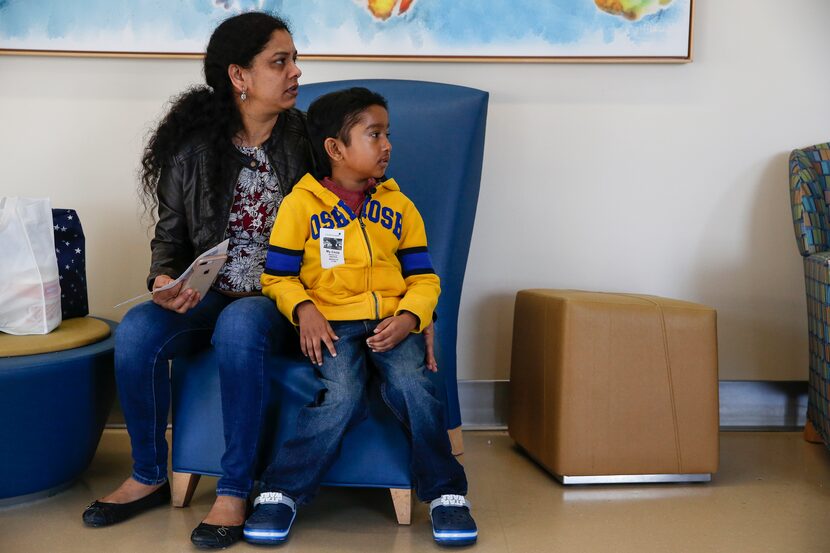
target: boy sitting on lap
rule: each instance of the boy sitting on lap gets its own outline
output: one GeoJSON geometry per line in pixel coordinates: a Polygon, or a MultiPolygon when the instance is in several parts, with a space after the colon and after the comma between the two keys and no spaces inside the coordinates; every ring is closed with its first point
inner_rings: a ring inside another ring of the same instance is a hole
{"type": "Polygon", "coordinates": [[[423,329],[430,324],[441,288],[429,258],[423,220],[414,205],[391,179],[382,181],[390,159],[389,124],[386,99],[364,88],[353,88],[324,95],[309,106],[308,117],[311,142],[324,169],[321,181],[306,174],[284,200],[273,228],[262,282],[264,294],[275,300],[280,311],[299,327],[301,349],[314,365],[326,390],[314,405],[303,408],[298,416],[296,436],[283,445],[262,477],[262,490],[244,527],[244,537],[251,542],[277,544],[287,539],[298,506],[310,501],[337,455],[346,430],[366,416],[367,356],[380,374],[383,399],[408,431],[411,440],[413,481],[418,498],[429,503],[435,541],[448,545],[474,544],[478,532],[466,499],[467,483],[463,468],[454,457],[446,430],[443,405],[426,375],[423,329]]]}

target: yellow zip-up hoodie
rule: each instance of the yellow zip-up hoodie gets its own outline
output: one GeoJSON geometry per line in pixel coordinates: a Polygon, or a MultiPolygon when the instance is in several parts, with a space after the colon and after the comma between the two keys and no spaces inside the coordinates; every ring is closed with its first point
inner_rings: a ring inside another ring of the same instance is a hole
{"type": "Polygon", "coordinates": [[[300,302],[312,300],[328,321],[376,320],[408,311],[416,315],[420,322],[417,331],[421,331],[431,322],[440,292],[440,282],[429,257],[423,219],[413,203],[403,194],[395,181],[391,179],[378,184],[375,192],[364,201],[360,214],[355,214],[337,195],[323,187],[313,176],[306,174],[281,203],[271,234],[269,249],[261,281],[263,294],[275,300],[280,312],[296,324],[295,309],[300,302]]]}

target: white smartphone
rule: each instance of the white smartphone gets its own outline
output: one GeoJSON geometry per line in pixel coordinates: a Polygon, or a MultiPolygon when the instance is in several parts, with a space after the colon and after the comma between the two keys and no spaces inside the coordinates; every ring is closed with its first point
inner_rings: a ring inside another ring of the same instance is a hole
{"type": "Polygon", "coordinates": [[[196,261],[193,268],[193,272],[183,285],[182,290],[192,289],[198,293],[203,298],[218,275],[219,271],[224,264],[226,259],[224,254],[219,256],[212,256],[203,258],[196,261]]]}

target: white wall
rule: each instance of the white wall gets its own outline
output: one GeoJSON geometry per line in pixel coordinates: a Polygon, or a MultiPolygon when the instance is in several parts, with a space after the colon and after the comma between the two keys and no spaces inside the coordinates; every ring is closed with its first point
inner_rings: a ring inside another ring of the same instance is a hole
{"type": "MultiPolygon", "coordinates": [[[[792,148],[830,140],[829,1],[720,0],[696,2],[695,61],[687,65],[381,63],[303,62],[304,82],[366,77],[410,78],[448,82],[485,89],[491,92],[483,181],[460,315],[459,377],[477,379],[508,378],[514,291],[529,287],[560,287],[657,294],[702,302],[718,308],[721,377],[727,379],[806,379],[806,318],[801,262],[794,242],[787,190],[787,154],[792,148]]],[[[144,137],[168,98],[201,78],[199,61],[23,57],[0,57],[0,195],[51,196],[54,206],[75,207],[83,220],[88,242],[87,260],[92,313],[118,319],[125,311],[110,306],[142,291],[149,258],[147,226],[139,220],[135,176],[144,137]]]]}

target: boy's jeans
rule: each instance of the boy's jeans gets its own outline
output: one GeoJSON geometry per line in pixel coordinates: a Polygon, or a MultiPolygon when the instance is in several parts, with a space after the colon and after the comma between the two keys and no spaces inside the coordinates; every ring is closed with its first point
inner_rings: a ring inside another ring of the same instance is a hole
{"type": "Polygon", "coordinates": [[[150,486],[167,480],[168,447],[165,437],[170,399],[168,359],[213,345],[218,359],[226,450],[221,461],[223,473],[217,484],[217,494],[246,498],[252,488],[260,434],[264,399],[263,384],[267,376],[266,363],[270,353],[297,342],[291,325],[278,311],[273,301],[262,296],[231,298],[210,290],[198,305],[184,314],[175,313],[148,301],[130,310],[117,328],[115,338],[115,368],[118,393],[131,440],[134,479],[150,486]]]}
{"type": "Polygon", "coordinates": [[[332,358],[325,346],[323,365],[315,368],[321,381],[325,387],[314,404],[304,407],[298,415],[296,435],[280,448],[274,460],[262,476],[263,491],[278,491],[287,494],[299,504],[307,503],[315,494],[322,479],[337,457],[343,437],[349,428],[366,417],[367,356],[381,377],[381,391],[384,401],[409,432],[412,448],[412,470],[415,491],[421,501],[430,501],[444,494],[466,494],[467,482],[463,468],[452,454],[445,421],[444,408],[426,374],[424,338],[422,334],[410,334],[393,349],[382,353],[371,352],[365,342],[380,321],[345,321],[330,323],[339,340],[335,342],[337,356],[332,358]]]}

